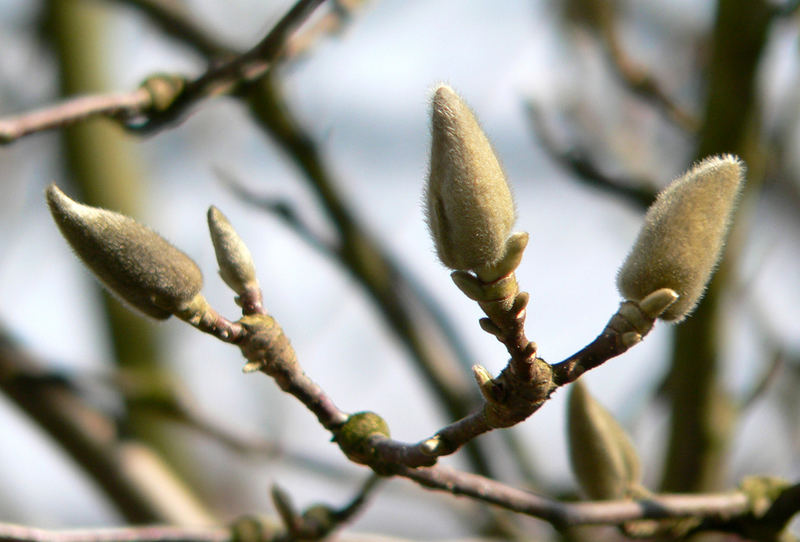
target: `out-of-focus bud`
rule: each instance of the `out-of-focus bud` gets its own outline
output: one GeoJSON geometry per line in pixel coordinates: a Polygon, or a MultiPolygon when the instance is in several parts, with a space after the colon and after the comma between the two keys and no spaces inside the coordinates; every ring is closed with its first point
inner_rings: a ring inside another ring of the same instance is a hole
{"type": "Polygon", "coordinates": [[[504,174],[489,141],[469,108],[448,85],[440,85],[435,91],[432,104],[432,140],[429,177],[425,195],[427,220],[440,260],[449,268],[463,271],[480,269],[497,263],[505,254],[506,242],[516,217],[512,196],[504,174]]]}
{"type": "Polygon", "coordinates": [[[626,433],[606,409],[591,396],[582,382],[578,381],[571,385],[567,408],[569,447],[570,460],[573,472],[582,489],[591,499],[619,499],[627,496],[638,486],[640,471],[638,456],[626,433]]]}
{"type": "Polygon", "coordinates": [[[219,267],[220,276],[231,289],[240,295],[257,284],[254,264],[249,250],[243,241],[236,232],[226,217],[216,207],[211,206],[208,211],[208,223],[211,237],[219,267]]]}
{"type": "Polygon", "coordinates": [[[617,281],[618,289],[624,298],[638,302],[660,288],[670,288],[679,294],[679,298],[660,315],[660,319],[679,322],[690,313],[699,301],[721,255],[737,199],[744,182],[744,164],[736,157],[728,155],[704,159],[681,177],[672,182],[658,197],[646,214],[643,226],[633,248],[619,272],[617,281]]]}
{"type": "Polygon", "coordinates": [[[164,319],[186,307],[200,291],[203,282],[201,272],[193,260],[153,231],[130,218],[118,213],[81,204],[71,200],[54,184],[47,187],[46,198],[52,215],[62,234],[79,257],[96,276],[109,290],[134,307],[154,318],[164,319]]]}

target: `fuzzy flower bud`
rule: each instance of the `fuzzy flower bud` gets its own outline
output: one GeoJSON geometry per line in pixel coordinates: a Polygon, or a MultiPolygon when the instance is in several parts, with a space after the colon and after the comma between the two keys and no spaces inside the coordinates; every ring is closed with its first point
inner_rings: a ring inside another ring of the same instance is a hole
{"type": "Polygon", "coordinates": [[[505,255],[505,244],[515,220],[515,211],[511,193],[503,172],[489,141],[469,108],[449,86],[441,85],[436,89],[432,104],[432,140],[429,176],[425,195],[427,220],[439,257],[443,264],[452,269],[465,271],[483,268],[497,263],[505,255]]]}
{"type": "Polygon", "coordinates": [[[154,318],[164,319],[186,307],[199,292],[202,286],[202,273],[192,259],[153,231],[130,218],[118,213],[81,204],[72,200],[53,184],[46,191],[47,202],[54,220],[65,238],[78,256],[110,291],[134,307],[154,318]]]}
{"type": "Polygon", "coordinates": [[[216,207],[210,206],[207,216],[210,233],[220,271],[220,276],[232,290],[241,295],[256,284],[255,267],[249,250],[225,216],[216,207]]]}
{"type": "Polygon", "coordinates": [[[593,499],[618,499],[626,497],[638,484],[640,476],[640,467],[637,453],[624,430],[607,410],[591,396],[582,382],[578,381],[571,385],[567,410],[570,463],[575,476],[586,495],[593,499]]]}
{"type": "Polygon", "coordinates": [[[744,182],[744,164],[736,157],[728,155],[704,159],[661,192],[645,216],[644,223],[634,246],[619,272],[617,282],[620,293],[628,300],[641,301],[649,294],[662,288],[670,288],[679,294],[678,299],[661,314],[660,319],[679,322],[690,313],[699,301],[721,255],[737,199],[744,182]]]}

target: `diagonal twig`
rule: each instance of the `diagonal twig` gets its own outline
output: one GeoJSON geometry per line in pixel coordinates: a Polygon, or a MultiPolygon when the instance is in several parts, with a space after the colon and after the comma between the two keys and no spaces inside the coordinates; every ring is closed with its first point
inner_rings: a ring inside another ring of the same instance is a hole
{"type": "Polygon", "coordinates": [[[242,86],[261,77],[271,68],[289,37],[324,0],[299,0],[281,19],[260,42],[248,51],[210,67],[205,73],[194,79],[173,75],[155,75],[150,77],[137,89],[128,93],[119,93],[79,97],[54,106],[0,120],[0,144],[8,144],[30,134],[64,126],[93,117],[103,116],[121,120],[128,129],[148,133],[155,131],[179,120],[198,102],[211,97],[234,92],[242,86]]]}
{"type": "Polygon", "coordinates": [[[595,2],[598,11],[596,19],[600,36],[612,67],[614,71],[624,84],[631,92],[654,105],[666,114],[666,118],[689,134],[696,133],[700,124],[698,118],[679,106],[665,90],[655,76],[629,56],[621,42],[611,2],[595,2]]]}
{"type": "Polygon", "coordinates": [[[604,190],[625,200],[644,210],[648,208],[655,198],[657,190],[651,181],[642,179],[622,178],[612,177],[601,170],[591,159],[588,152],[574,144],[567,146],[559,144],[547,123],[544,112],[532,101],[528,100],[525,105],[532,128],[543,148],[554,161],[568,171],[578,180],[588,185],[604,190]]]}

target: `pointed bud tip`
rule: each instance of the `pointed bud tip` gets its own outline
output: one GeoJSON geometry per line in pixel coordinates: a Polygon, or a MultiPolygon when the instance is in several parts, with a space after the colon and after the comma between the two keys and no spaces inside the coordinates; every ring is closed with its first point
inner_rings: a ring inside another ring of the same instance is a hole
{"type": "Polygon", "coordinates": [[[440,83],[434,90],[432,102],[432,106],[434,114],[439,113],[449,112],[456,108],[464,107],[465,105],[459,95],[455,92],[453,88],[444,83],[440,83]]]}
{"type": "Polygon", "coordinates": [[[55,183],[51,183],[45,190],[46,200],[52,212],[54,208],[64,207],[73,201],[63,193],[55,183]]]}
{"type": "Polygon", "coordinates": [[[439,83],[434,90],[434,101],[445,101],[449,99],[458,98],[457,94],[455,92],[449,84],[443,83],[439,83]]]}

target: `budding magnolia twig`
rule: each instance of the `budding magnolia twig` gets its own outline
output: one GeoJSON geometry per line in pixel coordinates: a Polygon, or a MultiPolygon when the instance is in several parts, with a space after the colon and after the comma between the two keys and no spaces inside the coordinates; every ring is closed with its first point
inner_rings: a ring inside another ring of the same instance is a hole
{"type": "Polygon", "coordinates": [[[432,106],[432,140],[429,177],[425,195],[427,220],[440,260],[449,268],[463,271],[480,269],[494,264],[505,255],[505,244],[515,220],[515,211],[511,193],[500,165],[487,138],[469,108],[449,86],[441,85],[435,91],[432,106]]]}
{"type": "Polygon", "coordinates": [[[79,257],[109,290],[134,307],[154,318],[163,319],[187,307],[199,292],[202,286],[202,273],[193,260],[153,231],[130,218],[118,213],[81,204],[71,200],[54,184],[47,187],[46,198],[53,218],[63,235],[79,257]]]}
{"type": "Polygon", "coordinates": [[[699,301],[721,254],[737,199],[744,181],[744,163],[730,154],[703,160],[681,177],[672,182],[657,198],[646,214],[643,226],[634,246],[618,274],[618,289],[627,300],[639,301],[660,288],[669,288],[677,292],[679,298],[661,314],[660,318],[669,321],[680,321],[688,315],[699,301]]]}

